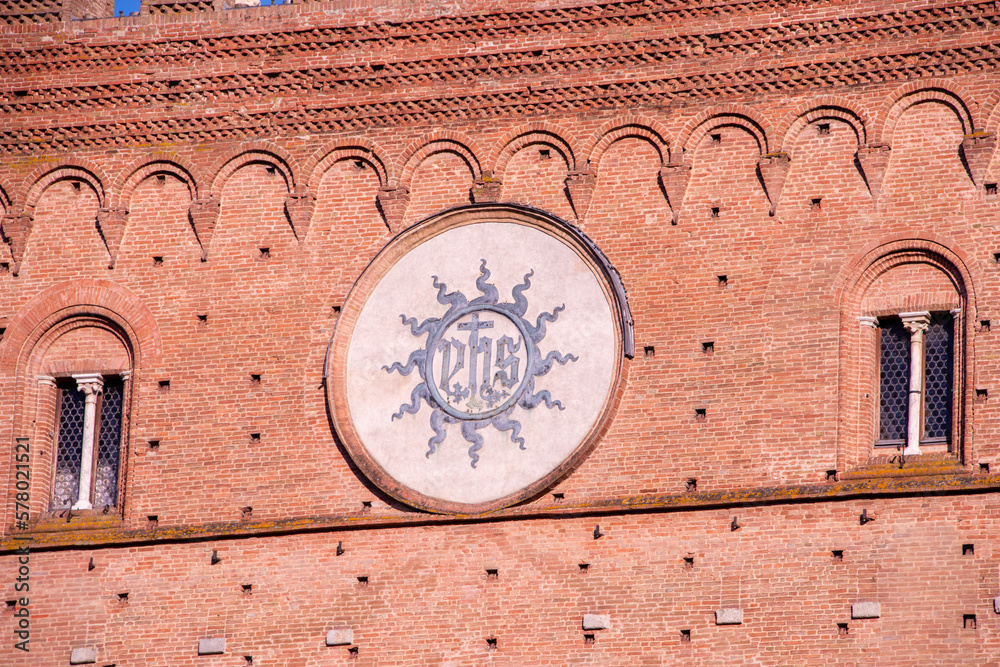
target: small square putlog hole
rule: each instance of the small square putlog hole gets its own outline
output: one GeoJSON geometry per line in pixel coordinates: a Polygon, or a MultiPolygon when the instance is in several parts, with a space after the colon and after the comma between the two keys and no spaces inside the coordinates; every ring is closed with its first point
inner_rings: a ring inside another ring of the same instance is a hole
{"type": "Polygon", "coordinates": [[[166,392],[170,390],[170,380],[159,380],[158,383],[158,390],[162,392],[166,392]]]}
{"type": "Polygon", "coordinates": [[[831,123],[818,123],[817,126],[817,131],[819,135],[830,135],[831,123]]]}
{"type": "Polygon", "coordinates": [[[979,469],[980,473],[984,474],[988,474],[990,471],[990,464],[987,462],[979,462],[979,469]]]}
{"type": "Polygon", "coordinates": [[[687,478],[685,481],[685,488],[686,492],[693,492],[697,491],[697,478],[687,478]]]}
{"type": "Polygon", "coordinates": [[[720,145],[722,142],[722,136],[720,132],[715,134],[711,134],[710,137],[711,144],[716,145],[720,145]]]}
{"type": "Polygon", "coordinates": [[[493,651],[497,650],[497,638],[487,638],[486,642],[488,651],[493,651]]]}
{"type": "Polygon", "coordinates": [[[684,569],[694,569],[695,560],[695,556],[687,556],[683,558],[684,569]]]}
{"type": "Polygon", "coordinates": [[[498,580],[498,569],[486,568],[486,580],[498,580]]]}
{"type": "Polygon", "coordinates": [[[832,550],[831,555],[832,553],[832,558],[833,562],[842,562],[843,558],[844,550],[832,550]]]}
{"type": "Polygon", "coordinates": [[[975,614],[964,614],[963,617],[963,628],[966,629],[975,630],[977,627],[977,620],[975,614]]]}
{"type": "Polygon", "coordinates": [[[551,159],[551,149],[540,149],[538,154],[540,160],[547,160],[551,159]]]}
{"type": "Polygon", "coordinates": [[[206,314],[198,314],[197,317],[199,325],[207,325],[208,321],[208,315],[206,314]]]}
{"type": "Polygon", "coordinates": [[[714,356],[715,346],[714,341],[706,341],[701,343],[701,348],[703,353],[707,356],[714,356]]]}
{"type": "Polygon", "coordinates": [[[258,258],[263,260],[264,259],[269,259],[271,256],[271,251],[269,247],[258,247],[258,258]]]}
{"type": "Polygon", "coordinates": [[[584,645],[591,645],[595,644],[596,639],[595,638],[595,634],[591,633],[584,633],[584,645]]]}
{"type": "Polygon", "coordinates": [[[250,374],[250,381],[252,385],[261,385],[262,373],[250,374]]]}
{"type": "Polygon", "coordinates": [[[164,261],[164,257],[162,256],[153,256],[152,261],[153,261],[153,265],[157,267],[163,266],[164,261]]]}
{"type": "Polygon", "coordinates": [[[680,631],[680,639],[681,643],[691,643],[691,629],[684,629],[680,631]]]}
{"type": "Polygon", "coordinates": [[[259,444],[261,441],[261,433],[250,433],[249,438],[251,444],[259,444]]]}
{"type": "Polygon", "coordinates": [[[555,502],[562,502],[565,498],[565,494],[562,492],[557,492],[552,494],[553,500],[555,502]]]}
{"type": "Polygon", "coordinates": [[[654,357],[655,355],[655,347],[653,346],[645,346],[644,349],[644,356],[647,357],[654,357]]]}
{"type": "Polygon", "coordinates": [[[838,623],[838,636],[843,637],[848,636],[849,632],[849,625],[846,623],[838,623]]]}
{"type": "Polygon", "coordinates": [[[827,482],[837,482],[837,470],[833,469],[834,470],[827,470],[825,473],[827,482]]]}
{"type": "Polygon", "coordinates": [[[589,563],[579,563],[578,566],[579,570],[581,573],[585,573],[589,571],[590,565],[589,563]]]}
{"type": "Polygon", "coordinates": [[[720,217],[720,207],[716,206],[717,207],[711,207],[710,210],[710,217],[714,219],[716,219],[720,217]]]}
{"type": "Polygon", "coordinates": [[[978,388],[975,390],[976,394],[976,398],[978,401],[985,402],[988,398],[988,389],[984,388],[978,388]]]}
{"type": "Polygon", "coordinates": [[[159,450],[160,445],[160,441],[158,440],[149,440],[148,443],[149,449],[154,452],[159,450]]]}
{"type": "Polygon", "coordinates": [[[359,587],[367,587],[369,584],[369,576],[357,576],[357,582],[359,587]]]}
{"type": "Polygon", "coordinates": [[[703,408],[695,408],[695,421],[706,421],[707,417],[707,409],[703,408]]]}
{"type": "Polygon", "coordinates": [[[962,544],[962,556],[970,556],[974,555],[974,544],[962,544]]]}
{"type": "Polygon", "coordinates": [[[989,332],[991,329],[991,320],[981,320],[979,324],[979,328],[980,332],[989,332]]]}
{"type": "Polygon", "coordinates": [[[815,197],[810,199],[810,210],[821,210],[822,206],[822,197],[815,197]]]}
{"type": "Polygon", "coordinates": [[[242,584],[241,587],[242,593],[245,595],[251,595],[253,587],[252,584],[242,584]]]}
{"type": "Polygon", "coordinates": [[[723,288],[728,287],[728,276],[724,274],[719,274],[721,275],[717,275],[717,281],[718,287],[723,288]]]}
{"type": "Polygon", "coordinates": [[[985,192],[987,196],[997,196],[997,183],[985,183],[985,192]]]}

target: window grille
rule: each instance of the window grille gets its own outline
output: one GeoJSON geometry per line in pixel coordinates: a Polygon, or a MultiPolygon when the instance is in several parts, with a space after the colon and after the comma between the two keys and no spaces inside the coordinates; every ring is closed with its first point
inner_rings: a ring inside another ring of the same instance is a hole
{"type": "Polygon", "coordinates": [[[949,313],[939,313],[933,315],[926,334],[925,345],[924,412],[924,432],[922,442],[932,443],[949,442],[952,425],[953,367],[953,354],[954,320],[949,313]]]}
{"type": "Polygon", "coordinates": [[[95,470],[94,507],[116,506],[121,439],[123,392],[123,384],[120,380],[106,382],[103,393],[101,406],[99,440],[97,444],[97,464],[95,470]]]}
{"type": "Polygon", "coordinates": [[[85,393],[73,387],[61,388],[60,412],[56,469],[51,505],[52,511],[70,508],[78,497],[81,465],[85,401],[85,393]]]}
{"type": "Polygon", "coordinates": [[[880,395],[879,440],[876,444],[880,446],[894,446],[906,443],[907,434],[909,381],[910,371],[910,335],[905,329],[901,320],[893,318],[880,322],[880,395]]]}

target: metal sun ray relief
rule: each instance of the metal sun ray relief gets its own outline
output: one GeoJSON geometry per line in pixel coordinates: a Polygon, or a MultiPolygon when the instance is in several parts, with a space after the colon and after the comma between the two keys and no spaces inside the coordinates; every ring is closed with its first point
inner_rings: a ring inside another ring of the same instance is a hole
{"type": "Polygon", "coordinates": [[[538,345],[545,338],[547,323],[555,323],[565,304],[541,313],[533,325],[524,318],[528,305],[527,293],[534,273],[531,269],[512,291],[513,302],[501,302],[498,289],[488,281],[491,275],[483,258],[476,286],[482,295],[470,301],[459,291],[447,293],[448,286],[432,275],[432,285],[438,290],[437,301],[449,307],[443,316],[420,321],[403,313],[400,317],[415,337],[426,336],[425,346],[413,351],[405,364],[398,362],[382,367],[385,372],[409,376],[416,367],[421,380],[412,391],[409,403],[402,404],[392,419],[418,413],[423,401],[431,408],[430,425],[434,433],[428,441],[427,458],[432,455],[447,436],[445,424],[461,424],[461,434],[471,445],[468,449],[471,467],[476,468],[484,439],[477,431],[491,426],[499,431],[510,433],[510,441],[526,450],[516,410],[532,410],[543,403],[548,409],[564,410],[564,406],[546,390],[535,392],[535,378],[546,374],[556,365],[580,360],[576,355],[550,351],[543,357],[538,345]]]}

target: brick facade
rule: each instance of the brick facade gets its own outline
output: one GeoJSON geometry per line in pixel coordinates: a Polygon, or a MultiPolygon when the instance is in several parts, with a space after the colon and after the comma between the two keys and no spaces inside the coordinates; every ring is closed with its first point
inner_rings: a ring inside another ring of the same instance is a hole
{"type": "Polygon", "coordinates": [[[68,665],[73,649],[95,648],[97,665],[298,665],[916,665],[1000,665],[998,494],[1000,490],[1000,311],[996,135],[1000,121],[1000,10],[995,2],[673,2],[447,2],[345,1],[236,9],[213,2],[151,2],[135,17],[86,20],[58,4],[7,3],[0,8],[0,439],[2,498],[0,569],[0,664],[68,665]],[[576,227],[603,252],[626,288],[636,339],[607,429],[586,459],[543,493],[511,507],[476,516],[422,513],[385,494],[355,466],[330,420],[325,383],[327,351],[346,297],[372,259],[405,229],[446,209],[486,203],[527,205],[576,227]],[[950,311],[956,327],[951,441],[914,458],[874,447],[878,399],[877,331],[858,320],[912,310],[950,311]],[[118,509],[50,513],[56,403],[41,376],[66,376],[85,368],[127,377],[118,509]],[[18,547],[30,548],[30,654],[16,649],[18,547]],[[18,528],[17,444],[30,443],[29,527],[18,528]],[[226,638],[223,654],[198,656],[199,639],[226,638]],[[878,602],[878,618],[852,618],[852,604],[878,602]],[[715,611],[742,610],[742,624],[717,626],[715,611]],[[584,614],[609,615],[609,628],[583,630],[584,614]],[[351,628],[350,644],[326,646],[327,632],[351,628]]]}

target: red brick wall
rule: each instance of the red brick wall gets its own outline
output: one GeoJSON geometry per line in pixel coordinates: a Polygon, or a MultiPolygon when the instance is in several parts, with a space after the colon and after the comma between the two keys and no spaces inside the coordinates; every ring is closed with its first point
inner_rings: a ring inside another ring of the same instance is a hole
{"type": "MultiPolygon", "coordinates": [[[[2,664],[65,664],[72,647],[99,645],[101,665],[242,664],[333,665],[349,660],[347,649],[322,646],[328,628],[352,625],[360,664],[798,664],[990,665],[1000,646],[991,598],[1000,595],[994,524],[1000,450],[997,392],[1000,273],[996,264],[997,172],[965,136],[997,131],[996,11],[993,3],[780,2],[774,5],[482,3],[461,12],[431,3],[315,4],[0,29],[0,201],[6,242],[0,252],[0,456],[13,456],[17,437],[33,438],[31,655],[0,642],[2,664]],[[500,180],[500,201],[534,206],[577,226],[605,253],[629,292],[637,351],[608,433],[576,471],[527,505],[469,522],[428,517],[391,500],[358,472],[335,437],[324,400],[323,363],[339,306],[366,265],[400,227],[469,201],[476,181],[500,180]],[[107,317],[137,354],[121,511],[104,517],[38,517],[51,472],[50,408],[39,402],[31,351],[46,331],[65,317],[107,317]],[[867,333],[856,321],[874,301],[949,290],[960,295],[957,432],[952,454],[922,461],[871,461],[875,373],[867,333]],[[188,215],[192,200],[219,203],[214,232],[196,236],[188,215]],[[613,626],[584,646],[582,614],[611,614],[613,626]],[[197,639],[227,636],[224,658],[197,658],[197,639]],[[881,601],[881,620],[850,620],[851,602],[881,601]],[[566,189],[569,172],[594,175],[592,199],[566,189]],[[288,216],[289,193],[315,198],[311,217],[288,216]],[[714,609],[742,607],[743,626],[714,626],[714,609]],[[884,172],[862,156],[881,144],[892,146],[884,172]],[[126,221],[113,270],[108,246],[118,219],[126,221]],[[388,189],[405,195],[405,212],[377,198],[388,189]],[[790,159],[783,181],[766,163],[790,159]],[[963,614],[977,614],[977,629],[963,629],[963,614]],[[862,508],[878,518],[861,527],[862,508]]],[[[4,466],[0,584],[10,600],[16,575],[15,468],[4,466]]],[[[0,610],[0,628],[9,638],[17,620],[0,610]]]]}

